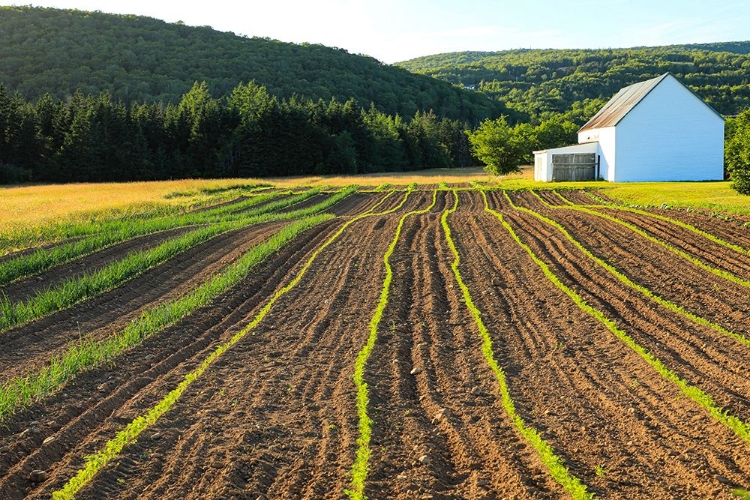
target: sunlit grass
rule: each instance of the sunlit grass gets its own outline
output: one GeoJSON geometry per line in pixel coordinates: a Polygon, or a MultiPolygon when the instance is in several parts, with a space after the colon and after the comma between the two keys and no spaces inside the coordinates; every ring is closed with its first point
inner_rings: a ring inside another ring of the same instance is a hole
{"type": "Polygon", "coordinates": [[[730,187],[730,182],[679,182],[657,183],[629,183],[609,184],[606,193],[609,196],[627,204],[646,206],[659,206],[703,208],[711,211],[736,213],[750,215],[750,196],[740,195],[730,187]]]}
{"type": "Polygon", "coordinates": [[[176,207],[186,207],[200,204],[216,194],[210,190],[241,185],[253,186],[266,183],[266,181],[250,179],[225,179],[221,180],[192,180],[122,183],[103,183],[0,187],[0,233],[23,227],[42,225],[54,221],[66,220],[75,221],[85,221],[103,212],[113,212],[127,214],[148,212],[156,206],[176,207]],[[168,196],[176,192],[183,193],[183,196],[168,196]]]}

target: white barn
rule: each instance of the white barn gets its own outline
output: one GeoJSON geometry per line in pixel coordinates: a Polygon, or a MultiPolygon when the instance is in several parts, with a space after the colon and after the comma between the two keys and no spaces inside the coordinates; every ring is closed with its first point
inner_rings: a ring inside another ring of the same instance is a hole
{"type": "Polygon", "coordinates": [[[724,118],[671,74],[666,73],[658,77],[623,88],[590,120],[578,132],[578,145],[535,152],[535,180],[544,182],[562,180],[579,180],[599,178],[612,182],[645,181],[696,181],[723,180],[724,118]]]}

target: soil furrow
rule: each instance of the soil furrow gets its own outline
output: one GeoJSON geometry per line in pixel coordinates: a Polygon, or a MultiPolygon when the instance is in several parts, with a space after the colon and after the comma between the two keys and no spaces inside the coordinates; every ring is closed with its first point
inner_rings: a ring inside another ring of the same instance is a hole
{"type": "MultiPolygon", "coordinates": [[[[256,330],[224,355],[201,380],[195,382],[174,409],[151,430],[166,437],[157,442],[141,441],[129,448],[124,455],[140,465],[127,478],[128,492],[139,491],[140,498],[186,496],[190,498],[202,498],[238,494],[277,498],[300,497],[339,497],[348,485],[348,473],[353,459],[357,425],[351,376],[354,357],[366,335],[371,307],[376,303],[383,271],[379,265],[388,243],[374,229],[384,218],[383,231],[393,231],[400,215],[393,214],[359,220],[335,243],[320,255],[298,286],[279,299],[274,308],[256,330]],[[172,475],[154,474],[150,461],[137,458],[153,452],[161,455],[164,463],[181,460],[185,463],[172,475]],[[206,444],[188,451],[189,457],[175,455],[176,443],[195,435],[206,444]],[[274,466],[270,469],[260,466],[270,462],[274,466]]],[[[123,473],[114,463],[79,497],[84,498],[99,490],[101,484],[115,485],[123,473]]],[[[414,194],[402,211],[430,202],[427,197],[414,194]]]]}
{"type": "MultiPolygon", "coordinates": [[[[366,492],[370,498],[416,498],[429,493],[435,498],[453,498],[500,497],[529,498],[539,495],[550,497],[562,496],[561,488],[547,475],[537,458],[515,431],[500,403],[494,378],[481,353],[481,341],[461,300],[449,265],[452,255],[443,241],[438,211],[408,221],[392,259],[395,276],[400,278],[392,284],[392,294],[383,319],[382,332],[366,374],[371,387],[371,413],[374,420],[372,470],[366,492]]],[[[441,205],[445,204],[445,194],[441,194],[441,205]]]]}
{"type": "MultiPolygon", "coordinates": [[[[727,241],[741,246],[750,250],[750,225],[742,225],[750,222],[750,216],[732,215],[727,219],[701,208],[677,208],[639,207],[639,209],[659,215],[675,219],[684,222],[727,241]]],[[[594,192],[595,195],[616,205],[621,205],[621,201],[612,199],[601,192],[594,192]]],[[[567,193],[562,194],[567,197],[567,193]]]]}
{"type": "Polygon", "coordinates": [[[181,235],[196,227],[181,227],[174,229],[168,230],[137,237],[121,242],[52,268],[43,272],[0,287],[0,295],[4,295],[11,302],[25,301],[40,291],[48,288],[52,288],[69,279],[77,278],[86,273],[92,273],[99,270],[131,253],[143,251],[153,248],[170,239],[181,235]]]}
{"type": "Polygon", "coordinates": [[[12,330],[0,334],[0,380],[6,380],[36,369],[74,342],[86,339],[97,340],[109,336],[123,328],[152,304],[169,300],[184,294],[232,263],[242,254],[283,227],[287,222],[280,221],[248,227],[222,234],[179,255],[112,290],[64,310],[12,330]]]}
{"type": "Polygon", "coordinates": [[[196,360],[203,358],[222,339],[232,335],[233,329],[272,295],[288,274],[338,227],[339,222],[333,221],[302,235],[272,259],[262,265],[252,277],[217,299],[212,307],[202,309],[177,325],[155,335],[119,357],[115,365],[85,373],[57,394],[11,418],[0,431],[0,447],[7,446],[10,451],[2,455],[0,482],[0,498],[21,498],[27,490],[43,497],[70,477],[81,464],[81,457],[93,452],[130,420],[155,403],[194,366],[196,360]],[[28,473],[35,468],[46,470],[50,480],[37,484],[27,480],[28,473]],[[48,454],[42,441],[47,434],[55,437],[55,454],[48,454]],[[39,433],[25,431],[39,429],[39,433]]]}
{"type": "Polygon", "coordinates": [[[683,307],[692,313],[710,320],[733,332],[750,337],[750,324],[746,321],[750,314],[750,290],[711,273],[677,256],[660,246],[611,221],[579,212],[564,210],[551,210],[529,195],[510,194],[516,204],[527,207],[560,223],[578,241],[598,257],[614,266],[633,281],[649,289],[656,294],[683,307]]]}
{"type": "Polygon", "coordinates": [[[461,211],[461,205],[450,221],[458,234],[459,249],[463,257],[462,270],[491,333],[498,336],[495,345],[496,355],[505,369],[517,410],[531,427],[535,427],[567,463],[572,474],[580,478],[599,496],[638,498],[730,497],[730,489],[717,479],[717,475],[741,483],[750,471],[749,447],[729,430],[713,420],[694,403],[682,397],[678,390],[655,374],[650,366],[602,326],[581,311],[547,279],[494,217],[461,211]],[[493,278],[499,273],[506,288],[495,288],[501,300],[481,291],[492,290],[493,278]],[[526,342],[532,328],[544,340],[539,349],[526,342]],[[692,452],[678,461],[671,458],[688,449],[692,452]],[[658,420],[648,419],[656,414],[658,420]]]}
{"type": "Polygon", "coordinates": [[[641,345],[645,347],[681,377],[712,395],[720,406],[744,421],[750,420],[750,383],[744,361],[750,358],[750,347],[707,327],[701,326],[676,313],[656,304],[641,294],[622,284],[606,271],[596,265],[568,241],[554,228],[540,224],[530,215],[517,212],[506,212],[507,220],[516,228],[522,240],[532,248],[537,255],[550,265],[555,274],[568,286],[576,291],[589,304],[607,313],[641,345]]]}
{"type": "Polygon", "coordinates": [[[750,282],[750,255],[740,253],[734,250],[727,248],[677,225],[665,221],[626,211],[603,208],[596,211],[615,217],[630,224],[641,228],[654,237],[699,259],[709,265],[726,271],[750,282]]]}

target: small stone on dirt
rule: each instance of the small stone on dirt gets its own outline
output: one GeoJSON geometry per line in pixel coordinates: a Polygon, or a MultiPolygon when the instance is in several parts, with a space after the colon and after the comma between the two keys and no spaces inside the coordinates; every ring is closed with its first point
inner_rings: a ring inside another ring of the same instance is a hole
{"type": "Polygon", "coordinates": [[[426,454],[419,457],[419,462],[424,465],[428,465],[430,462],[431,461],[429,455],[426,454]]]}
{"type": "Polygon", "coordinates": [[[477,482],[477,486],[483,487],[489,485],[489,480],[485,479],[478,479],[477,482]]]}
{"type": "Polygon", "coordinates": [[[734,484],[731,480],[722,475],[714,475],[715,479],[721,483],[730,485],[734,484]]]}
{"type": "Polygon", "coordinates": [[[434,416],[433,418],[433,422],[438,421],[444,417],[446,410],[445,408],[441,408],[434,416]]]}
{"type": "Polygon", "coordinates": [[[151,437],[152,440],[157,440],[161,439],[162,435],[161,434],[157,432],[158,433],[154,433],[151,437]]]}
{"type": "Polygon", "coordinates": [[[4,447],[0,447],[0,453],[5,454],[3,453],[8,453],[10,450],[11,449],[7,446],[2,446],[4,447]]]}
{"type": "Polygon", "coordinates": [[[48,436],[48,437],[44,439],[42,443],[44,445],[53,442],[55,439],[55,437],[53,436],[48,436]]]}
{"type": "Polygon", "coordinates": [[[416,375],[421,373],[422,371],[421,369],[417,368],[413,368],[410,373],[412,375],[416,375]]]}
{"type": "Polygon", "coordinates": [[[42,482],[46,481],[47,477],[47,475],[46,471],[40,470],[36,469],[38,470],[33,470],[30,474],[29,472],[28,480],[34,482],[42,482]]]}

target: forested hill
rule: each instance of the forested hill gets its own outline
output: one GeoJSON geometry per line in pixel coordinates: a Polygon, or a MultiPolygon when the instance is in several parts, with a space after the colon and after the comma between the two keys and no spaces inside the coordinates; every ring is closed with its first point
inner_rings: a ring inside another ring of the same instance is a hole
{"type": "Polygon", "coordinates": [[[501,103],[484,95],[466,91],[442,81],[411,73],[401,68],[383,64],[373,58],[319,45],[285,43],[263,38],[253,38],[217,31],[209,27],[191,27],[178,23],[171,24],[151,18],[76,11],[27,7],[0,7],[0,81],[10,91],[17,91],[27,99],[36,99],[47,93],[57,98],[66,98],[81,89],[84,94],[110,93],[114,99],[126,102],[178,102],[196,81],[205,81],[214,97],[227,96],[238,84],[253,81],[266,87],[272,95],[287,98],[297,95],[315,100],[336,98],[340,103],[354,97],[360,106],[368,107],[372,101],[379,110],[388,114],[410,117],[417,111],[433,111],[437,116],[460,120],[475,124],[482,119],[506,113],[501,103]]]}
{"type": "Polygon", "coordinates": [[[409,60],[397,64],[413,72],[430,76],[452,83],[475,88],[533,119],[549,112],[567,112],[574,107],[579,107],[587,99],[607,100],[624,86],[671,72],[723,114],[734,115],[750,107],[750,41],[724,43],[593,50],[513,50],[497,52],[467,52],[442,54],[409,60]]]}

